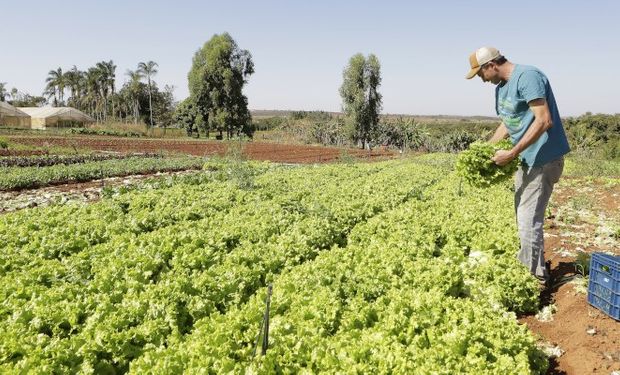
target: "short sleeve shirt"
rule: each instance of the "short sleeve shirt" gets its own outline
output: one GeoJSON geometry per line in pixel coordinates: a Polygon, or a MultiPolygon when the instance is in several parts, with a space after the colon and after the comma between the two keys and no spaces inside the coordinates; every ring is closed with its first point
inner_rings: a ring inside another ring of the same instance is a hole
{"type": "Polygon", "coordinates": [[[553,126],[544,133],[532,144],[525,149],[521,154],[522,161],[529,166],[539,166],[556,159],[569,152],[570,150],[563,126],[551,87],[547,78],[542,72],[535,67],[517,64],[514,69],[509,80],[500,84],[496,88],[496,111],[506,127],[513,143],[518,143],[527,131],[534,120],[534,114],[529,107],[528,103],[536,99],[545,99],[548,105],[551,114],[553,126]]]}

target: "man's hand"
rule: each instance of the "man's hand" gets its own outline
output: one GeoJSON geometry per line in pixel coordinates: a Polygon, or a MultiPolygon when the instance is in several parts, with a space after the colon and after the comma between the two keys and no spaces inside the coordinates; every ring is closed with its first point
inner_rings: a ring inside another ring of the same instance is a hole
{"type": "Polygon", "coordinates": [[[496,163],[497,165],[502,166],[506,165],[509,163],[516,157],[511,150],[498,150],[492,158],[492,161],[496,163]]]}

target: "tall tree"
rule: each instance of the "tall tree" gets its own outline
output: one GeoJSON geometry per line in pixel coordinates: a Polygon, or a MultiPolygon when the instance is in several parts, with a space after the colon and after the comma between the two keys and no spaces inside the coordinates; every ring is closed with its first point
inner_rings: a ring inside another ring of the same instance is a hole
{"type": "Polygon", "coordinates": [[[66,85],[63,73],[60,67],[56,70],[51,70],[48,72],[48,76],[46,80],[47,85],[44,94],[51,98],[53,95],[54,99],[54,105],[57,106],[62,104],[64,100],[64,90],[66,85]]]}
{"type": "Polygon", "coordinates": [[[158,72],[156,68],[158,64],[152,61],[145,62],[140,62],[138,65],[138,70],[141,74],[147,78],[148,87],[149,101],[150,125],[151,129],[153,126],[152,100],[151,85],[151,77],[155,75],[158,72]]]}
{"type": "Polygon", "coordinates": [[[139,70],[133,71],[128,69],[126,73],[130,80],[128,84],[129,92],[132,98],[133,103],[132,108],[134,119],[134,123],[138,122],[140,106],[139,105],[140,81],[143,77],[141,72],[139,70]]]}
{"type": "Polygon", "coordinates": [[[248,108],[247,98],[242,91],[248,77],[255,72],[250,52],[239,48],[231,36],[227,32],[219,35],[215,35],[198,50],[194,55],[192,67],[188,75],[190,94],[208,128],[214,128],[220,132],[220,138],[225,129],[229,139],[236,131],[238,135],[241,131],[250,132],[251,117],[248,108]]]}
{"type": "Polygon", "coordinates": [[[70,93],[70,97],[67,102],[79,108],[79,101],[81,93],[81,88],[84,84],[83,85],[84,77],[84,72],[78,70],[76,66],[74,65],[71,70],[64,73],[64,77],[65,83],[68,87],[70,93]]]}
{"type": "Polygon", "coordinates": [[[382,105],[382,96],[377,90],[381,83],[380,68],[380,64],[376,56],[371,53],[366,59],[362,54],[358,53],[351,57],[348,65],[343,72],[343,82],[340,88],[340,93],[343,100],[343,110],[348,120],[352,123],[354,131],[353,137],[355,141],[361,143],[362,148],[370,148],[370,141],[377,128],[379,120],[379,115],[382,105]]]}
{"type": "Polygon", "coordinates": [[[95,66],[88,69],[85,74],[85,81],[86,85],[85,90],[85,94],[82,98],[83,102],[89,107],[89,113],[99,121],[104,121],[104,102],[102,92],[103,72],[95,66]]]}
{"type": "MultiPolygon", "coordinates": [[[[108,109],[108,103],[110,98],[115,92],[115,72],[116,66],[111,59],[109,62],[104,61],[97,63],[96,66],[99,72],[99,80],[100,78],[99,87],[100,93],[103,100],[104,106],[104,119],[107,119],[108,109]]],[[[112,110],[112,115],[114,115],[114,107],[112,110]]]]}

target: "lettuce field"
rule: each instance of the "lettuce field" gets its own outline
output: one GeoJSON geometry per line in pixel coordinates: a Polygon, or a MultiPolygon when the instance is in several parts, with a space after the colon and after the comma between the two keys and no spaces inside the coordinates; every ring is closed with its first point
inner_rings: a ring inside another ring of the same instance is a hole
{"type": "Polygon", "coordinates": [[[463,184],[452,170],[452,160],[436,154],[422,157],[369,164],[345,164],[289,167],[263,163],[211,163],[200,173],[117,191],[92,204],[74,203],[18,211],[0,216],[0,373],[62,374],[66,373],[143,374],[247,373],[251,374],[294,373],[538,374],[546,372],[548,363],[531,332],[517,321],[517,314],[538,311],[539,284],[514,258],[518,248],[510,182],[481,190],[463,184]]]}

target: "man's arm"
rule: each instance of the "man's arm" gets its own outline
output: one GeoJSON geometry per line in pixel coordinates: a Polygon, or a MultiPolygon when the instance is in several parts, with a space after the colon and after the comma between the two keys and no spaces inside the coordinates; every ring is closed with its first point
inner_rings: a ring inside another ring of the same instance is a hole
{"type": "Polygon", "coordinates": [[[497,151],[492,159],[496,164],[502,166],[507,164],[516,157],[524,150],[538,139],[542,134],[553,126],[552,119],[546,100],[541,98],[530,101],[528,104],[534,115],[534,120],[520,141],[510,150],[501,150],[497,151]]]}
{"type": "Polygon", "coordinates": [[[490,143],[496,143],[503,139],[505,139],[509,134],[503,122],[498,126],[494,134],[489,140],[490,143]]]}

